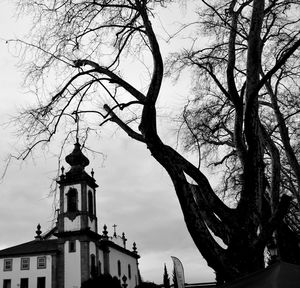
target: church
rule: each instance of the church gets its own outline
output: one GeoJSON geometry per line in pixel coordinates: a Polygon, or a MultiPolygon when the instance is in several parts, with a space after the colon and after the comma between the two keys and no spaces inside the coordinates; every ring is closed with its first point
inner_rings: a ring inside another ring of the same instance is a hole
{"type": "Polygon", "coordinates": [[[0,250],[0,287],[7,288],[17,287],[22,288],[80,288],[82,283],[101,274],[108,274],[118,278],[123,287],[134,288],[139,284],[140,278],[138,263],[139,257],[135,243],[130,247],[126,246],[126,238],[124,233],[120,237],[115,230],[113,235],[109,237],[106,225],[99,235],[98,228],[96,209],[96,190],[97,186],[93,170],[90,175],[85,171],[85,167],[90,164],[88,158],[82,153],[80,145],[77,141],[72,152],[65,159],[70,166],[69,171],[65,173],[64,168],[61,169],[62,173],[57,181],[59,185],[59,207],[56,225],[48,232],[42,233],[40,225],[38,225],[34,240],[15,246],[0,250]]]}

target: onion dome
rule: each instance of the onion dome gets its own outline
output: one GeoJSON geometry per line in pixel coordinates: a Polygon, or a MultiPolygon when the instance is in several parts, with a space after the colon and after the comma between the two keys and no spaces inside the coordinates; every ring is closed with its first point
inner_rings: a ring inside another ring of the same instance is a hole
{"type": "Polygon", "coordinates": [[[74,146],[74,150],[68,155],[65,158],[66,162],[71,166],[71,168],[69,172],[78,172],[83,171],[85,167],[89,165],[89,160],[82,152],[80,148],[81,146],[77,141],[74,146]]]}

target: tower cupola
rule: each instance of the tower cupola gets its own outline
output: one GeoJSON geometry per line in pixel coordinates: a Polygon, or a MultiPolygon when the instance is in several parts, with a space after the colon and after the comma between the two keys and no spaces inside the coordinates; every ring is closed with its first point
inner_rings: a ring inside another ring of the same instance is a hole
{"type": "Polygon", "coordinates": [[[73,150],[70,154],[65,157],[66,162],[71,166],[71,169],[67,172],[70,173],[79,173],[83,171],[85,167],[89,165],[89,160],[82,152],[80,148],[81,146],[78,142],[78,141],[74,144],[74,148],[73,150]]]}
{"type": "Polygon", "coordinates": [[[90,162],[88,158],[82,153],[81,146],[78,142],[78,139],[77,141],[74,145],[74,149],[73,150],[70,154],[65,157],[65,161],[70,165],[70,169],[65,173],[65,169],[63,166],[61,169],[62,173],[60,176],[60,180],[58,180],[59,185],[60,184],[68,184],[83,183],[83,181],[87,181],[86,182],[91,188],[95,188],[99,186],[95,183],[94,174],[93,169],[90,176],[85,170],[85,167],[89,165],[90,162]]]}

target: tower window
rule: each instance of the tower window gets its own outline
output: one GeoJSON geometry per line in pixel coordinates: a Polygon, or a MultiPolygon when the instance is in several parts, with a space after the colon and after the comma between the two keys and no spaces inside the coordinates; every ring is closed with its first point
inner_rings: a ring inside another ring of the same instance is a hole
{"type": "Polygon", "coordinates": [[[117,263],[118,269],[118,275],[120,278],[121,274],[121,262],[119,259],[117,263]]]}
{"type": "Polygon", "coordinates": [[[91,190],[89,190],[88,195],[88,210],[90,214],[94,214],[93,203],[93,194],[91,190]]]}
{"type": "Polygon", "coordinates": [[[76,241],[75,240],[71,240],[70,242],[69,240],[69,251],[70,253],[75,252],[76,252],[76,241]]]}
{"type": "Polygon", "coordinates": [[[11,259],[4,259],[4,266],[3,268],[5,268],[2,270],[7,271],[12,271],[13,260],[11,259]]]}
{"type": "Polygon", "coordinates": [[[46,267],[46,257],[44,256],[40,257],[37,257],[37,269],[45,269],[46,267]]]}
{"type": "Polygon", "coordinates": [[[25,257],[27,258],[21,258],[21,270],[29,270],[30,266],[30,258],[25,257]]]}
{"type": "Polygon", "coordinates": [[[70,188],[67,194],[67,211],[70,212],[76,212],[77,210],[77,202],[78,194],[76,189],[72,188],[70,188]]]}

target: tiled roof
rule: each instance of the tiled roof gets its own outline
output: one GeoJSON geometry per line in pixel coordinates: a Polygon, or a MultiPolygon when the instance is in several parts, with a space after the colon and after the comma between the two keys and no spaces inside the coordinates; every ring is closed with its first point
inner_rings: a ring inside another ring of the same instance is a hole
{"type": "Polygon", "coordinates": [[[32,254],[41,254],[57,252],[58,250],[57,239],[53,239],[51,240],[35,240],[18,245],[1,250],[0,251],[0,257],[14,256],[18,256],[32,254]]]}

